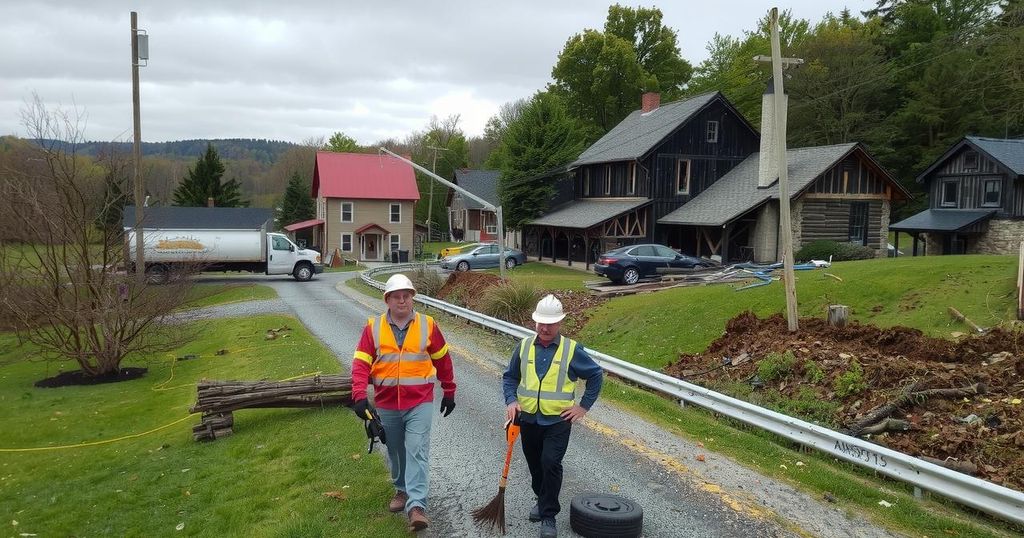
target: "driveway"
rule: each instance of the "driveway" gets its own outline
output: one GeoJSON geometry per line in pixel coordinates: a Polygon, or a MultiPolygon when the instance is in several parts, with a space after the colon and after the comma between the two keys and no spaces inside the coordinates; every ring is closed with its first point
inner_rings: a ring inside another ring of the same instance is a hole
{"type": "MultiPolygon", "coordinates": [[[[832,537],[895,536],[863,520],[850,518],[838,508],[752,471],[600,400],[584,421],[574,426],[566,459],[558,529],[561,536],[575,536],[569,526],[569,503],[573,496],[586,492],[614,493],[637,501],[644,511],[644,537],[771,536],[815,536],[832,537]],[[705,454],[705,462],[696,462],[696,454],[705,454]]],[[[469,511],[485,504],[496,494],[505,448],[500,377],[509,357],[512,341],[443,317],[438,321],[451,347],[458,387],[455,412],[447,419],[436,415],[431,450],[430,526],[421,536],[475,536],[484,534],[474,526],[469,511]]],[[[214,307],[194,312],[198,316],[245,315],[267,312],[291,312],[332,350],[346,370],[366,318],[383,311],[383,302],[351,290],[343,281],[359,276],[354,273],[325,273],[304,284],[287,277],[240,277],[237,281],[256,282],[275,288],[280,299],[214,307]]],[[[533,502],[525,460],[517,446],[506,493],[506,517],[510,536],[534,536],[538,525],[525,519],[533,502]]],[[[209,277],[210,281],[225,281],[225,277],[209,277]]]]}

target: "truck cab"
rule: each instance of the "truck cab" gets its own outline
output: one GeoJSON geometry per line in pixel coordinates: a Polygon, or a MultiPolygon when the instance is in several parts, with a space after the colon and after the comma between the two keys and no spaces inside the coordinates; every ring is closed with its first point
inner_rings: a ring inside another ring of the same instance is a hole
{"type": "Polygon", "coordinates": [[[314,275],[324,272],[320,254],[313,250],[303,249],[295,245],[287,236],[277,233],[266,233],[266,274],[270,275],[279,274],[291,274],[297,281],[309,281],[314,275]]]}

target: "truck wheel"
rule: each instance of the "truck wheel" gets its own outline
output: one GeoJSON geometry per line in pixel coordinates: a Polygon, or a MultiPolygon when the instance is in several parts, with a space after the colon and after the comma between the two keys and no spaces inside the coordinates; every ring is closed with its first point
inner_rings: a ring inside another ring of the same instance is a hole
{"type": "Polygon", "coordinates": [[[641,536],[643,524],[643,509],[633,501],[619,496],[592,493],[577,496],[572,499],[570,507],[570,526],[574,531],[582,536],[590,538],[629,538],[641,536]]]}
{"type": "Polygon", "coordinates": [[[148,284],[159,285],[165,284],[169,281],[170,277],[168,269],[166,266],[157,264],[147,267],[146,272],[146,281],[148,284]]]}
{"type": "Polygon", "coordinates": [[[302,263],[297,266],[294,271],[293,275],[296,280],[301,281],[308,281],[312,279],[314,274],[313,268],[307,263],[302,263]]]}

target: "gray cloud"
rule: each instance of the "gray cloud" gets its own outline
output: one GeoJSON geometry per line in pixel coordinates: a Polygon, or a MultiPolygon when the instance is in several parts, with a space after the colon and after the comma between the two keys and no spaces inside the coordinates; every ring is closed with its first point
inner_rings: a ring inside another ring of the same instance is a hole
{"type": "MultiPolygon", "coordinates": [[[[190,0],[145,3],[104,0],[84,2],[55,0],[0,4],[0,102],[0,134],[24,134],[18,113],[34,91],[50,106],[77,107],[88,116],[87,139],[131,139],[130,10],[139,10],[139,26],[150,34],[150,64],[140,70],[143,139],[148,141],[224,137],[255,137],[296,141],[343,131],[365,144],[423,129],[431,117],[460,113],[466,134],[479,136],[488,117],[503,103],[532,94],[550,81],[550,71],[567,39],[584,28],[601,28],[609,3],[591,0],[568,2],[531,0],[497,3],[464,0],[440,2],[355,2],[236,0],[209,2],[190,0]]],[[[704,47],[715,32],[739,36],[770,8],[757,0],[725,0],[716,3],[663,6],[664,23],[678,31],[683,55],[695,64],[706,55],[704,47]]],[[[873,0],[838,2],[793,0],[794,15],[817,21],[826,10],[839,11],[845,3],[855,10],[873,6],[873,0]]]]}

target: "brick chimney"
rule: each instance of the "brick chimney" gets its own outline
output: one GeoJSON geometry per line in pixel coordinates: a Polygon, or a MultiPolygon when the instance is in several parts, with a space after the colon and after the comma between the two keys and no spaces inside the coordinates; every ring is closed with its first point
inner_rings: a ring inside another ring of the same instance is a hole
{"type": "Polygon", "coordinates": [[[660,93],[656,92],[647,92],[642,95],[642,102],[641,113],[648,113],[660,107],[660,93]]]}
{"type": "Polygon", "coordinates": [[[214,198],[212,197],[208,197],[207,203],[207,207],[211,207],[211,208],[215,206],[214,198]]]}
{"type": "MultiPolygon", "coordinates": [[[[775,139],[774,123],[777,111],[775,109],[775,96],[774,81],[770,78],[767,87],[762,96],[762,108],[758,179],[758,187],[763,188],[769,186],[779,179],[778,143],[775,139]]],[[[784,92],[782,102],[782,110],[777,112],[785,119],[788,106],[788,96],[784,92]]]]}

